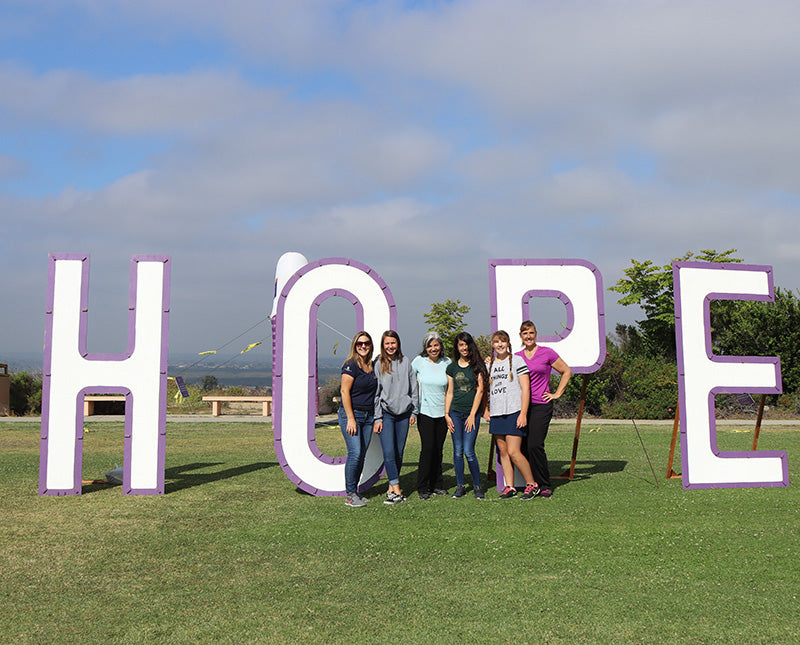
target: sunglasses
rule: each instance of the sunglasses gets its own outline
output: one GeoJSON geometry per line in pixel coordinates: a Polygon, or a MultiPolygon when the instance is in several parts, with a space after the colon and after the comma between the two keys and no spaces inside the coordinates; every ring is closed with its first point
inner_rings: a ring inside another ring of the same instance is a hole
{"type": "Polygon", "coordinates": [[[371,342],[369,341],[358,341],[357,340],[356,345],[357,348],[362,347],[367,347],[371,346],[371,342]]]}

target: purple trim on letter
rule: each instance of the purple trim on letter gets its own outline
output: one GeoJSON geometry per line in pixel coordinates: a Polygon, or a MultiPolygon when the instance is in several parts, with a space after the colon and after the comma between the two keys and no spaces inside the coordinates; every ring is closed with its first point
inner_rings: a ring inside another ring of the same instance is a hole
{"type": "Polygon", "coordinates": [[[308,371],[309,375],[308,384],[308,394],[309,408],[307,433],[308,443],[312,452],[322,463],[331,464],[338,464],[346,462],[346,457],[332,457],[324,453],[318,448],[315,438],[315,417],[317,413],[317,357],[318,353],[317,336],[318,309],[327,298],[339,296],[344,298],[354,305],[356,312],[356,330],[362,330],[364,326],[364,312],[363,307],[356,296],[346,289],[339,288],[328,290],[318,295],[313,302],[310,313],[308,371]]]}
{"type": "Polygon", "coordinates": [[[39,495],[81,495],[82,447],[84,418],[83,413],[83,397],[87,394],[100,394],[113,393],[126,395],[125,412],[123,469],[123,494],[163,494],[166,439],[166,402],[167,380],[170,282],[171,278],[171,260],[169,256],[155,255],[135,255],[131,257],[129,288],[129,311],[127,352],[122,354],[90,354],[87,350],[89,272],[89,258],[88,254],[53,253],[48,256],[48,277],[45,324],[45,341],[43,363],[43,386],[40,457],[39,495]],[[47,489],[48,442],[50,425],[50,412],[53,317],[55,290],[56,261],[77,260],[82,261],[81,274],[78,352],[87,361],[124,361],[130,357],[135,347],[135,313],[138,277],[137,266],[139,261],[164,262],[162,289],[162,306],[159,373],[159,393],[157,476],[156,487],[152,489],[132,489],[130,485],[131,470],[133,395],[128,387],[120,385],[93,385],[82,388],[77,395],[75,405],[75,419],[76,447],[74,457],[74,486],[70,489],[47,489]]]}
{"type": "Polygon", "coordinates": [[[708,397],[708,412],[709,436],[711,451],[720,458],[763,458],[776,457],[782,459],[783,480],[779,482],[738,482],[693,484],[689,480],[687,425],[686,414],[680,414],[682,477],[683,489],[692,489],[789,486],[787,451],[721,451],[718,447],[715,417],[715,396],[720,393],[782,393],[780,362],[779,357],[747,356],[721,356],[713,354],[710,319],[710,304],[713,299],[746,300],[774,302],[774,282],[772,266],[690,261],[673,261],[673,274],[676,340],[680,410],[686,410],[685,359],[683,341],[680,272],[681,268],[758,272],[767,273],[768,295],[740,293],[727,293],[713,292],[706,295],[703,304],[704,343],[706,355],[711,361],[718,363],[760,363],[773,364],[776,372],[776,387],[766,387],[750,386],[744,387],[720,386],[712,388],[708,397]]]}
{"type": "MultiPolygon", "coordinates": [[[[592,373],[600,369],[604,361],[606,354],[605,319],[602,275],[597,267],[591,262],[581,259],[489,259],[490,329],[493,334],[498,328],[498,310],[496,280],[496,266],[582,266],[591,270],[596,275],[596,292],[599,340],[599,359],[591,366],[570,366],[574,374],[592,373]]],[[[566,333],[553,336],[542,336],[541,340],[545,342],[554,342],[566,338],[574,327],[574,309],[566,294],[555,290],[532,290],[524,293],[521,305],[523,309],[523,320],[530,319],[529,308],[529,302],[532,297],[558,297],[567,307],[567,328],[566,333]]]]}
{"type": "MultiPolygon", "coordinates": [[[[289,293],[296,282],[304,275],[314,269],[328,265],[345,265],[359,269],[371,277],[378,285],[384,294],[390,310],[390,328],[395,328],[397,320],[396,304],[387,284],[370,266],[357,261],[345,258],[324,258],[310,263],[300,268],[285,284],[280,294],[274,325],[275,342],[273,376],[273,412],[274,446],[277,459],[288,479],[304,491],[316,496],[344,496],[345,491],[323,491],[303,481],[292,469],[288,463],[281,443],[283,431],[282,421],[283,362],[284,306],[289,293]]],[[[312,452],[321,462],[329,464],[342,464],[347,457],[331,457],[322,453],[316,445],[315,433],[316,393],[313,389],[317,373],[316,350],[317,345],[316,338],[316,324],[310,325],[309,338],[309,380],[307,419],[307,434],[309,446],[312,452]]],[[[333,296],[344,296],[356,306],[358,328],[363,330],[364,318],[363,308],[357,298],[343,287],[327,290],[316,297],[312,305],[310,322],[316,323],[317,311],[321,303],[326,299],[333,296]]],[[[382,474],[380,470],[358,489],[365,490],[376,483],[382,474]]]]}
{"type": "Polygon", "coordinates": [[[574,308],[568,296],[563,292],[556,290],[529,290],[522,297],[523,320],[531,320],[529,301],[534,298],[543,298],[547,297],[559,299],[566,306],[567,322],[563,331],[554,335],[544,335],[538,336],[538,339],[544,342],[557,342],[567,337],[572,331],[574,324],[574,308]]]}

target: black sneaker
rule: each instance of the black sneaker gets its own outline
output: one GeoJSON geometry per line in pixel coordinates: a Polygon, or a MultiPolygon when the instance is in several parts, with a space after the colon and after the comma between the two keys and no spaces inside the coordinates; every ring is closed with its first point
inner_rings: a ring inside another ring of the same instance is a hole
{"type": "Polygon", "coordinates": [[[523,493],[521,496],[521,500],[528,500],[534,498],[538,493],[538,487],[534,484],[527,484],[523,493]]]}
{"type": "Polygon", "coordinates": [[[428,492],[419,492],[419,499],[426,500],[430,499],[432,493],[428,492]]]}
{"type": "Polygon", "coordinates": [[[465,488],[462,484],[462,486],[457,486],[456,490],[452,496],[452,498],[460,498],[464,496],[466,491],[465,492],[465,488]]]}
{"type": "Polygon", "coordinates": [[[475,489],[474,487],[474,495],[476,499],[483,500],[485,499],[485,495],[483,490],[480,488],[476,487],[475,489]]]}
{"type": "Polygon", "coordinates": [[[449,494],[449,490],[437,488],[432,491],[433,496],[434,495],[443,495],[445,496],[449,494]]]}
{"type": "Polygon", "coordinates": [[[551,489],[543,488],[539,488],[535,494],[536,497],[539,497],[548,499],[552,497],[552,491],[551,489]]]}
{"type": "Polygon", "coordinates": [[[406,499],[405,496],[397,494],[393,492],[388,492],[385,500],[384,501],[384,505],[392,505],[401,503],[407,500],[406,499]]]}
{"type": "Polygon", "coordinates": [[[509,499],[517,495],[517,492],[515,488],[508,486],[507,485],[499,497],[502,499],[509,499]]]}

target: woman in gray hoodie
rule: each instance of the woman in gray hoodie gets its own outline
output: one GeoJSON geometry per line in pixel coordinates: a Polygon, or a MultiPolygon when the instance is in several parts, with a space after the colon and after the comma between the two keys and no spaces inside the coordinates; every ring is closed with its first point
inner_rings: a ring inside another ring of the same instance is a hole
{"type": "Polygon", "coordinates": [[[399,482],[399,476],[403,459],[403,454],[410,424],[414,424],[419,410],[417,380],[410,360],[402,355],[400,338],[396,331],[388,330],[382,334],[380,345],[380,356],[375,360],[374,369],[378,383],[375,399],[375,414],[374,432],[379,435],[384,457],[384,464],[389,482],[389,487],[385,504],[393,504],[402,503],[406,499],[402,494],[399,482]]]}

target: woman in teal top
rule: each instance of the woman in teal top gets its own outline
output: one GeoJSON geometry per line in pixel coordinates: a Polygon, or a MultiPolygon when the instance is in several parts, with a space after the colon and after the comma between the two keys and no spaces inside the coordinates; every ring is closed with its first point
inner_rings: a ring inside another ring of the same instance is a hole
{"type": "Polygon", "coordinates": [[[447,426],[445,420],[445,396],[447,385],[446,369],[451,360],[443,356],[443,346],[440,336],[435,332],[429,332],[424,336],[422,352],[411,362],[419,387],[419,414],[417,418],[417,426],[422,446],[420,455],[417,482],[417,490],[421,499],[429,499],[431,495],[447,495],[448,491],[444,489],[442,473],[443,446],[447,433],[447,426]]]}

